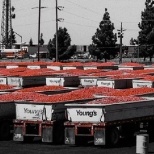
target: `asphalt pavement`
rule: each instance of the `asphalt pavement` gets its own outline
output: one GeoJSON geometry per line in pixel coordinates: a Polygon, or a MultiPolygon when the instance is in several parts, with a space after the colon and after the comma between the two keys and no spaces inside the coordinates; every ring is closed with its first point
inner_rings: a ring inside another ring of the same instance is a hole
{"type": "MultiPolygon", "coordinates": [[[[56,145],[43,143],[39,140],[36,140],[32,143],[27,143],[17,142],[10,140],[12,141],[0,141],[0,154],[86,154],[84,153],[89,154],[136,154],[136,141],[132,142],[133,141],[124,141],[121,143],[116,147],[107,147],[109,148],[102,146],[95,146],[92,144],[84,146],[79,146],[61,145],[56,145]]],[[[154,142],[150,143],[149,144],[148,153],[150,154],[154,154],[154,142]]]]}

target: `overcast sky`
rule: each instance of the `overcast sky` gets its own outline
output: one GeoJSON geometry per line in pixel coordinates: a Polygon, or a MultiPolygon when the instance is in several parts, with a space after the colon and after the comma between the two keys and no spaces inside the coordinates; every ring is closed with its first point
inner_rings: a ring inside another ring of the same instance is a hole
{"type": "MultiPolygon", "coordinates": [[[[114,33],[117,33],[117,29],[120,29],[121,23],[122,21],[123,27],[126,31],[124,32],[123,45],[129,45],[130,37],[137,38],[139,30],[138,24],[141,20],[141,11],[143,11],[145,7],[145,0],[58,0],[58,6],[64,6],[64,10],[58,11],[58,18],[62,18],[65,20],[62,22],[58,22],[58,27],[66,27],[71,37],[71,44],[82,45],[88,45],[92,43],[91,37],[94,35],[105,12],[105,8],[107,8],[110,15],[111,22],[114,23],[115,28],[114,33]]],[[[31,9],[39,6],[39,0],[11,0],[12,4],[15,8],[16,19],[13,19],[13,28],[15,32],[22,36],[23,42],[29,43],[30,38],[32,38],[34,43],[37,43],[38,29],[38,8],[31,9]]],[[[49,40],[53,38],[56,31],[56,25],[55,18],[56,20],[55,9],[55,0],[42,0],[42,6],[48,8],[41,9],[41,33],[43,33],[43,39],[45,40],[45,44],[47,44],[49,40]]],[[[16,35],[17,42],[20,42],[20,37],[16,35]]],[[[1,9],[3,0],[0,0],[0,7],[1,9]]],[[[1,11],[0,16],[2,20],[2,8],[1,11]]],[[[118,41],[119,44],[119,38],[118,41]]]]}

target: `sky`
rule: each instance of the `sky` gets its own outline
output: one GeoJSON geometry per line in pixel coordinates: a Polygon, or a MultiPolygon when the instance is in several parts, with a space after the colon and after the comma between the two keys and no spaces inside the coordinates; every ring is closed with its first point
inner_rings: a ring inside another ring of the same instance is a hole
{"type": "MultiPolygon", "coordinates": [[[[128,45],[131,38],[136,39],[139,31],[138,24],[141,20],[141,12],[144,11],[145,5],[145,0],[57,0],[58,6],[65,7],[58,11],[58,18],[64,19],[58,22],[58,27],[67,28],[69,34],[71,38],[71,45],[88,45],[92,43],[92,36],[95,34],[96,30],[99,26],[99,24],[102,20],[103,16],[105,12],[106,7],[110,15],[110,19],[113,24],[115,28],[114,33],[117,33],[120,28],[122,22],[122,28],[127,30],[124,32],[123,45],[128,45]]],[[[38,37],[38,14],[39,10],[38,8],[39,4],[39,0],[11,0],[11,4],[15,7],[14,13],[16,14],[16,18],[12,20],[13,30],[17,33],[16,38],[17,42],[21,42],[21,35],[22,37],[22,42],[30,43],[29,42],[32,37],[33,43],[37,43],[38,37]]],[[[56,32],[56,9],[55,11],[56,4],[56,0],[41,0],[41,6],[46,8],[41,8],[41,19],[40,32],[43,33],[43,38],[46,45],[49,41],[49,39],[53,39],[54,35],[56,32]]],[[[2,22],[2,8],[3,0],[0,0],[0,18],[2,22]]],[[[116,42],[119,43],[119,38],[116,42]]]]}

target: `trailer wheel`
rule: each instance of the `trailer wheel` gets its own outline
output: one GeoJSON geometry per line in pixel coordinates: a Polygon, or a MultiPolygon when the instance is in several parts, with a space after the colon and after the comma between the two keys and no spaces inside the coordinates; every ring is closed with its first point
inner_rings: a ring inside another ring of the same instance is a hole
{"type": "Polygon", "coordinates": [[[9,122],[4,122],[0,123],[0,139],[3,140],[8,140],[9,139],[11,134],[10,133],[10,126],[9,122]]]}
{"type": "Polygon", "coordinates": [[[119,132],[119,131],[116,127],[114,128],[109,129],[109,131],[107,137],[107,141],[108,145],[114,146],[118,144],[119,142],[120,137],[119,132]]]}

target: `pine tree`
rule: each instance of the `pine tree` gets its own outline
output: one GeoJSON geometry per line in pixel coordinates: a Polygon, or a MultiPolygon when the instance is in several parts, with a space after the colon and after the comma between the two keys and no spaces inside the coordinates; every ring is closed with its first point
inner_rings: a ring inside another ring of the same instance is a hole
{"type": "MultiPolygon", "coordinates": [[[[72,55],[72,53],[68,52],[69,48],[69,47],[71,44],[71,39],[69,34],[68,33],[66,28],[59,27],[61,28],[58,29],[58,59],[60,60],[69,59],[72,55]]],[[[51,58],[56,58],[56,34],[55,34],[53,39],[49,41],[48,45],[48,49],[50,53],[50,58],[53,59],[51,58]]],[[[73,48],[74,50],[74,47],[73,48]]],[[[72,52],[72,49],[71,50],[72,52]]]]}
{"type": "Polygon", "coordinates": [[[102,20],[99,25],[99,28],[97,28],[95,35],[92,36],[92,45],[90,45],[89,50],[91,54],[96,56],[98,60],[99,59],[103,59],[104,57],[105,61],[106,61],[112,57],[114,57],[116,54],[115,49],[114,49],[116,45],[117,38],[116,34],[113,33],[114,28],[114,24],[110,22],[110,16],[106,8],[105,7],[105,12],[102,20]]]}
{"type": "Polygon", "coordinates": [[[153,49],[154,51],[154,1],[152,0],[146,0],[145,4],[145,8],[144,11],[141,12],[141,21],[138,25],[140,29],[138,39],[137,37],[139,47],[140,49],[140,56],[143,56],[145,60],[146,57],[150,57],[150,61],[151,61],[154,54],[153,49]]]}

